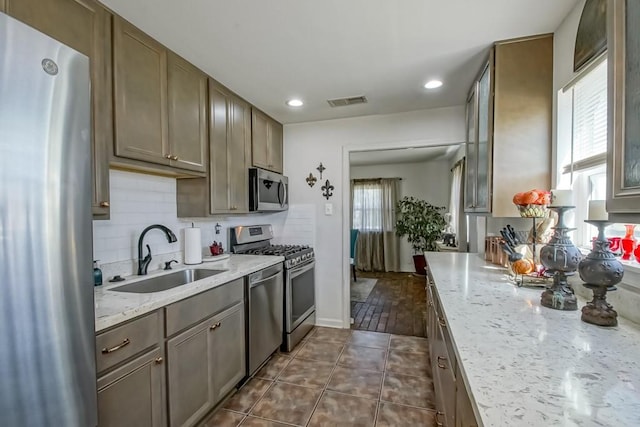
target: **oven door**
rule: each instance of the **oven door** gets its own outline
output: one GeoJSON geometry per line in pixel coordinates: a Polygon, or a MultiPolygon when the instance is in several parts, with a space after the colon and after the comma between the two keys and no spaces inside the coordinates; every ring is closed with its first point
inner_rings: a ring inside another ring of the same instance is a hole
{"type": "Polygon", "coordinates": [[[286,332],[290,333],[315,310],[315,261],[312,260],[310,263],[295,267],[286,271],[285,310],[285,322],[286,332]]]}

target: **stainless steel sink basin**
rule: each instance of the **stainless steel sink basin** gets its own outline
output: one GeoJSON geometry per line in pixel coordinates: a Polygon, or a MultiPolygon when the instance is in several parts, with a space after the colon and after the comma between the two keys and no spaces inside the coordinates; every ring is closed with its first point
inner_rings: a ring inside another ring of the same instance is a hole
{"type": "Polygon", "coordinates": [[[227,270],[192,269],[187,269],[164,275],[153,277],[133,283],[110,289],[119,292],[142,293],[149,293],[163,291],[215,275],[225,272],[227,270]]]}

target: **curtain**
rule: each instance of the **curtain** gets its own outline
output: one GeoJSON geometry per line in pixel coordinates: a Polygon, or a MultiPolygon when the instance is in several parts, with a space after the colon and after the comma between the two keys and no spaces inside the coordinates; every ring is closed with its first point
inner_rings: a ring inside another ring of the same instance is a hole
{"type": "Polygon", "coordinates": [[[356,251],[356,268],[365,271],[397,271],[399,262],[397,238],[394,233],[395,223],[395,206],[397,199],[397,179],[375,179],[371,180],[355,180],[352,185],[352,223],[354,228],[360,231],[357,242],[356,251]]]}
{"type": "Polygon", "coordinates": [[[456,235],[456,239],[458,243],[458,247],[460,251],[466,251],[464,240],[466,240],[466,219],[464,213],[463,199],[464,165],[464,158],[456,163],[452,169],[452,180],[449,207],[449,211],[450,217],[448,226],[445,231],[456,235]],[[463,242],[461,245],[461,239],[463,242]]]}

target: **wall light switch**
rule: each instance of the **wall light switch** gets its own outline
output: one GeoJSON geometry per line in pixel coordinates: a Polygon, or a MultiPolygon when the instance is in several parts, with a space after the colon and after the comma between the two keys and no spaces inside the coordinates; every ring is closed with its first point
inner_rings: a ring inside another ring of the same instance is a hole
{"type": "Polygon", "coordinates": [[[333,204],[331,203],[326,203],[325,206],[325,215],[333,215],[333,204]]]}

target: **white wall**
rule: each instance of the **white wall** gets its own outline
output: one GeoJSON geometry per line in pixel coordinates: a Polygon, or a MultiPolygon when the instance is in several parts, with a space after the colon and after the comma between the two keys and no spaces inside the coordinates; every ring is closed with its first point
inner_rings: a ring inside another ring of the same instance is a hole
{"type": "Polygon", "coordinates": [[[464,106],[392,114],[284,125],[284,148],[285,172],[289,178],[290,202],[295,204],[314,205],[316,210],[316,233],[317,281],[316,285],[317,323],[329,326],[348,327],[348,293],[348,263],[344,262],[348,256],[349,240],[347,236],[349,204],[348,198],[349,172],[348,153],[352,151],[463,142],[465,135],[464,106]],[[317,176],[316,168],[321,161],[326,168],[323,174],[323,181],[310,188],[305,181],[310,172],[317,176]],[[322,197],[320,187],[328,178],[335,187],[333,197],[328,201],[322,197]],[[325,203],[333,204],[333,215],[325,215],[325,203]],[[346,227],[342,220],[346,212],[346,220],[346,227]]]}
{"type": "MultiPolygon", "coordinates": [[[[448,160],[437,160],[427,162],[361,166],[350,166],[350,179],[377,178],[402,178],[398,187],[398,199],[407,196],[417,197],[437,206],[443,206],[446,212],[449,204],[450,182],[450,166],[448,160]]],[[[413,272],[414,268],[412,259],[413,251],[405,236],[400,241],[400,248],[399,252],[400,262],[400,271],[413,272]]]]}
{"type": "Polygon", "coordinates": [[[145,243],[150,245],[153,258],[148,271],[161,269],[164,261],[175,259],[181,262],[183,257],[183,229],[191,226],[192,222],[201,229],[203,249],[203,254],[208,254],[208,246],[214,241],[222,241],[225,250],[229,251],[229,228],[238,225],[261,224],[272,224],[274,229],[274,243],[304,244],[315,245],[315,205],[291,205],[289,211],[270,214],[255,214],[224,217],[184,219],[177,217],[176,190],[176,179],[172,178],[114,170],[110,170],[110,190],[111,216],[110,220],[93,221],[93,249],[94,259],[98,259],[106,281],[115,275],[130,275],[135,273],[137,268],[137,242],[142,230],[152,224],[162,224],[171,229],[177,236],[178,242],[169,244],[164,234],[159,230],[151,230],[145,237],[145,243]],[[215,234],[216,222],[222,226],[219,236],[215,234]]]}

